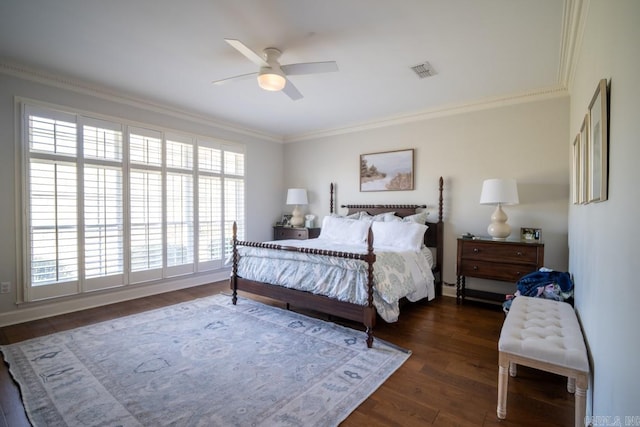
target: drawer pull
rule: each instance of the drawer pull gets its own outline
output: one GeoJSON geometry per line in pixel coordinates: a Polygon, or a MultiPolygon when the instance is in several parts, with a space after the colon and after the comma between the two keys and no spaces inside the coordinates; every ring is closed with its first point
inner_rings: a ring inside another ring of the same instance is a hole
{"type": "Polygon", "coordinates": [[[522,252],[518,251],[516,253],[517,256],[521,256],[524,254],[522,252]]]}
{"type": "Polygon", "coordinates": [[[479,253],[480,251],[480,249],[476,247],[477,248],[473,248],[473,252],[475,253],[479,253]]]}
{"type": "Polygon", "coordinates": [[[474,271],[477,271],[479,269],[477,265],[474,265],[473,268],[474,271]]]}

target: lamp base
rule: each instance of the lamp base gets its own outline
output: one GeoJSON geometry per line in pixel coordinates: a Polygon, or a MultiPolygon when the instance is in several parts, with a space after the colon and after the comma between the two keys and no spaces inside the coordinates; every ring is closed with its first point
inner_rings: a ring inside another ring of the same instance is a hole
{"type": "Polygon", "coordinates": [[[487,229],[489,235],[495,240],[502,241],[507,239],[511,233],[511,228],[506,222],[508,218],[502,209],[499,203],[496,208],[491,217],[492,222],[487,229]]]}
{"type": "Polygon", "coordinates": [[[296,205],[292,213],[292,218],[291,216],[290,222],[291,226],[296,227],[301,227],[304,223],[304,218],[301,211],[298,206],[299,205],[296,205]]]}

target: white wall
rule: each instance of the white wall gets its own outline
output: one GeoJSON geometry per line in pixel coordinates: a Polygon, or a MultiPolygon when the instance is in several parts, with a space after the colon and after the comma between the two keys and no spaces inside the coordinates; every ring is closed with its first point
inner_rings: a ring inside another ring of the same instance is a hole
{"type": "Polygon", "coordinates": [[[283,143],[265,141],[258,136],[238,133],[208,124],[206,120],[193,120],[162,112],[162,108],[139,106],[133,106],[114,97],[95,96],[86,90],[72,90],[11,76],[0,72],[0,234],[2,241],[0,248],[0,282],[10,281],[12,285],[12,293],[0,295],[0,325],[5,324],[18,316],[22,318],[41,317],[59,312],[130,298],[142,293],[153,293],[210,281],[229,276],[226,271],[216,275],[208,275],[189,280],[179,279],[165,286],[151,285],[137,285],[106,293],[94,293],[76,301],[65,300],[59,305],[37,303],[17,308],[15,304],[18,273],[17,244],[20,238],[16,230],[16,215],[20,215],[20,209],[16,204],[16,189],[20,182],[16,156],[16,111],[14,101],[16,96],[54,104],[156,126],[165,129],[178,130],[244,144],[246,148],[246,186],[247,238],[251,240],[267,240],[271,238],[273,221],[281,214],[281,203],[272,196],[284,192],[282,171],[283,143]]]}
{"type": "MultiPolygon", "coordinates": [[[[285,185],[308,188],[310,201],[307,211],[321,217],[329,213],[329,182],[337,183],[337,204],[375,203],[428,204],[433,218],[438,214],[434,210],[437,203],[438,176],[445,178],[445,224],[444,281],[455,284],[456,238],[466,231],[484,236],[494,207],[478,205],[482,183],[485,178],[510,177],[517,179],[521,205],[505,207],[515,236],[522,226],[541,228],[545,246],[545,263],[548,267],[566,271],[568,263],[567,234],[567,219],[569,188],[569,159],[566,144],[568,137],[568,95],[431,119],[287,144],[284,151],[285,185]],[[415,190],[394,192],[359,192],[359,154],[415,148],[415,190]]],[[[513,293],[514,286],[497,282],[468,280],[473,287],[494,288],[513,293]]]]}
{"type": "MultiPolygon", "coordinates": [[[[640,416],[640,334],[638,330],[638,306],[640,299],[640,286],[635,265],[639,233],[636,226],[640,213],[639,191],[640,171],[638,164],[640,157],[640,85],[638,74],[640,67],[640,2],[633,0],[591,0],[574,81],[571,85],[570,122],[571,135],[576,135],[599,80],[604,77],[611,82],[609,150],[609,201],[579,206],[570,205],[569,224],[570,269],[573,273],[576,286],[576,306],[581,318],[587,343],[591,353],[593,377],[591,386],[590,413],[601,416],[620,417],[621,425],[625,425],[625,416],[640,416]]],[[[568,149],[571,137],[565,144],[568,149]]]]}

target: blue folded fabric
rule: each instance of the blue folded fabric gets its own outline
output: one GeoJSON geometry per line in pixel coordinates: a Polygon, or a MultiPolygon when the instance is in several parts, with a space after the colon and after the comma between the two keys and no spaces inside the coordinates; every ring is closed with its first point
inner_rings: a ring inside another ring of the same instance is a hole
{"type": "Polygon", "coordinates": [[[537,296],[539,287],[554,283],[558,285],[563,292],[568,292],[574,287],[569,273],[556,271],[536,271],[522,277],[516,284],[521,295],[530,296],[537,296]]]}

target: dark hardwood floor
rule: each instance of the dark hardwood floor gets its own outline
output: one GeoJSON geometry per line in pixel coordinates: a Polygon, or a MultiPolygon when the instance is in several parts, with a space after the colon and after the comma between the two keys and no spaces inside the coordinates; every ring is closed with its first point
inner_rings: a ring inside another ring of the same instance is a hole
{"type": "MultiPolygon", "coordinates": [[[[429,303],[415,303],[404,306],[398,323],[388,324],[379,319],[375,331],[375,336],[411,350],[412,354],[405,364],[343,422],[342,426],[422,426],[426,425],[447,426],[564,426],[573,425],[573,395],[566,392],[566,380],[559,376],[522,367],[518,371],[518,378],[510,378],[507,420],[499,421],[496,417],[497,381],[497,342],[504,315],[498,307],[470,303],[458,307],[453,298],[442,297],[429,303]]],[[[68,329],[181,302],[221,292],[229,292],[227,281],[211,284],[11,326],[0,328],[0,344],[7,344],[68,329]]],[[[0,366],[0,426],[20,427],[29,425],[22,404],[18,388],[12,380],[6,366],[3,362],[0,366]]],[[[281,307],[281,303],[255,298],[281,307]]],[[[358,328],[362,327],[346,322],[340,322],[358,328]]],[[[325,316],[304,311],[310,315],[325,316]]]]}

